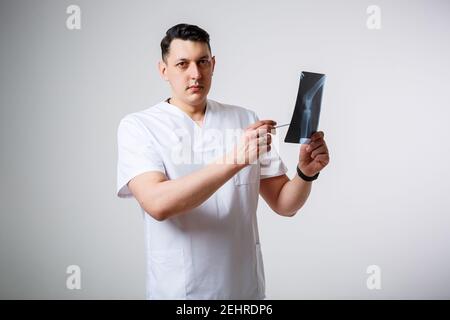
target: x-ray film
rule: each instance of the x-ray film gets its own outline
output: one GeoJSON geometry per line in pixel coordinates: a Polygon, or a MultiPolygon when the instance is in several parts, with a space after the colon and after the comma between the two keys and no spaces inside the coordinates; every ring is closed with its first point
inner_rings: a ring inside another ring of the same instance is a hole
{"type": "Polygon", "coordinates": [[[296,103],[293,115],[284,142],[291,143],[309,144],[311,135],[317,130],[318,126],[322,99],[323,88],[326,76],[323,74],[307,72],[301,72],[300,81],[296,103]]]}

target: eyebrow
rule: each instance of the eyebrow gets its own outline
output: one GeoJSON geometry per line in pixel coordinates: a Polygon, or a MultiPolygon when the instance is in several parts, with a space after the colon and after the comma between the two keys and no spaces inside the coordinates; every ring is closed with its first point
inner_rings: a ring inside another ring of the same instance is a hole
{"type": "MultiPolygon", "coordinates": [[[[184,61],[188,61],[188,59],[184,58],[179,58],[175,61],[177,62],[184,61]]],[[[205,58],[209,58],[209,56],[207,55],[205,55],[201,57],[197,60],[200,60],[205,58]]]]}

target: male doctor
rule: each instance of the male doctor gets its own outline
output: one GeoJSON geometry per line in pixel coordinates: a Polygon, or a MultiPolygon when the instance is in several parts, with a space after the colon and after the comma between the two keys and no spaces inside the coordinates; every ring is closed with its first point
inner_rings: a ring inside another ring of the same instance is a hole
{"type": "Polygon", "coordinates": [[[246,108],[224,104],[207,98],[215,65],[215,59],[212,55],[208,32],[194,25],[178,24],[168,30],[161,42],[162,58],[158,66],[161,77],[170,83],[171,97],[145,110],[129,114],[120,121],[118,132],[118,178],[117,193],[119,197],[135,197],[144,214],[147,267],[147,299],[265,299],[264,270],[256,216],[259,193],[277,215],[293,217],[308,198],[312,183],[330,160],[323,132],[314,132],[310,145],[301,145],[298,165],[293,180],[286,176],[287,169],[275,149],[271,149],[271,134],[276,123],[270,120],[258,120],[256,113],[246,108]],[[235,143],[226,145],[226,133],[241,132],[235,143]]]}

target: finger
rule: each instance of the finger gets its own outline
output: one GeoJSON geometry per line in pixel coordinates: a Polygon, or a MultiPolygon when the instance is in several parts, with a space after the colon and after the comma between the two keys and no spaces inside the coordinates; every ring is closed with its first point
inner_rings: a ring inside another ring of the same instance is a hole
{"type": "Polygon", "coordinates": [[[329,155],[327,154],[320,154],[316,156],[314,160],[318,161],[326,165],[329,163],[329,155]]]}
{"type": "Polygon", "coordinates": [[[247,132],[246,130],[246,135],[248,139],[257,139],[259,136],[257,131],[255,130],[248,130],[247,132]]]}
{"type": "Polygon", "coordinates": [[[311,141],[315,141],[321,138],[324,138],[324,132],[322,131],[318,131],[316,132],[311,135],[311,141]]]}
{"type": "Polygon", "coordinates": [[[320,154],[328,154],[328,150],[327,150],[326,146],[322,146],[312,151],[311,156],[314,160],[316,156],[320,154]]]}
{"type": "Polygon", "coordinates": [[[257,140],[258,145],[266,145],[271,144],[272,140],[272,139],[270,134],[266,134],[266,135],[259,137],[257,140]]]}
{"type": "Polygon", "coordinates": [[[312,152],[307,149],[308,145],[306,144],[301,144],[300,147],[300,154],[302,155],[307,154],[311,154],[309,153],[312,152]]]}
{"type": "Polygon", "coordinates": [[[307,148],[308,151],[312,151],[323,145],[326,145],[324,140],[321,137],[320,139],[310,143],[307,148]]]}
{"type": "Polygon", "coordinates": [[[260,131],[262,132],[255,130],[248,130],[246,136],[249,142],[250,141],[255,141],[255,143],[259,143],[259,139],[268,135],[270,135],[265,131],[260,131]]]}
{"type": "Polygon", "coordinates": [[[273,125],[264,124],[259,127],[255,129],[246,129],[246,133],[251,137],[257,137],[265,135],[267,133],[271,133],[274,127],[273,125]]]}
{"type": "Polygon", "coordinates": [[[313,150],[312,149],[311,156],[315,156],[319,154],[326,153],[328,153],[328,150],[326,146],[321,146],[317,148],[313,150]]]}
{"type": "Polygon", "coordinates": [[[269,125],[275,126],[276,125],[276,121],[270,120],[260,120],[256,122],[247,127],[247,129],[256,129],[261,126],[266,124],[269,125]]]}
{"type": "Polygon", "coordinates": [[[262,145],[264,146],[260,146],[258,149],[258,154],[259,156],[268,152],[271,150],[271,146],[269,145],[262,145]]]}
{"type": "Polygon", "coordinates": [[[261,126],[267,124],[275,125],[276,123],[275,121],[271,120],[260,120],[248,126],[247,129],[256,129],[261,126]]]}
{"type": "Polygon", "coordinates": [[[274,127],[273,125],[265,124],[261,126],[256,129],[255,129],[258,133],[261,136],[267,133],[270,133],[274,127]]]}

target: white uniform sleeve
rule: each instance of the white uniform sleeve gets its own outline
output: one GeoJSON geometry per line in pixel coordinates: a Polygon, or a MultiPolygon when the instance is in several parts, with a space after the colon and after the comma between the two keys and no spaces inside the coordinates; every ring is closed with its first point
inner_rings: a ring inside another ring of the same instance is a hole
{"type": "Polygon", "coordinates": [[[131,179],[145,172],[152,171],[157,171],[165,173],[165,170],[161,155],[157,151],[152,141],[150,136],[143,125],[137,120],[130,117],[125,117],[119,124],[117,136],[118,140],[118,153],[117,176],[117,196],[123,198],[133,197],[127,185],[131,179]]]}
{"type": "MultiPolygon", "coordinates": [[[[259,159],[260,166],[261,170],[260,175],[260,179],[264,179],[272,177],[279,176],[285,174],[288,170],[278,153],[272,141],[272,146],[271,150],[267,153],[263,154],[259,159]]],[[[259,119],[255,112],[252,112],[255,118],[254,122],[259,121],[259,119]]]]}

